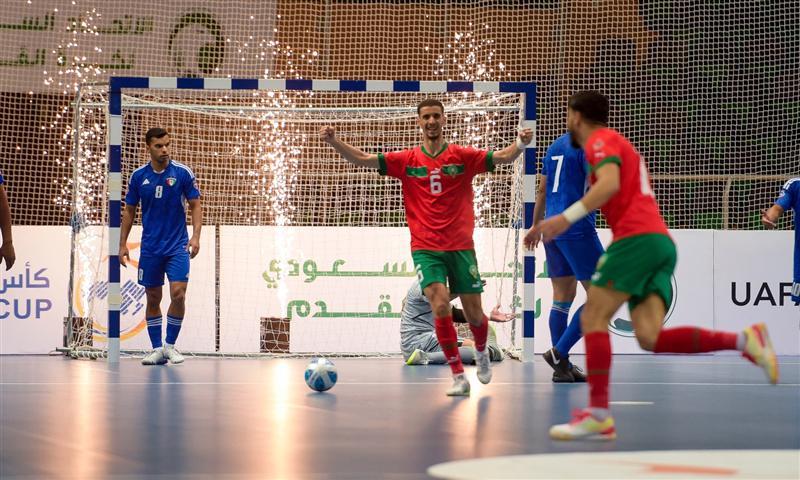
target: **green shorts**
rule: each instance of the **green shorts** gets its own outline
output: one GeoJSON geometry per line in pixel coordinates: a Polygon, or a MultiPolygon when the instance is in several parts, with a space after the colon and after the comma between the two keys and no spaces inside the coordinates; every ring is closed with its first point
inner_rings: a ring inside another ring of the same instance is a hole
{"type": "Polygon", "coordinates": [[[672,280],[677,258],[676,248],[671,238],[663,234],[644,234],[624,238],[611,244],[604,255],[600,257],[592,281],[593,285],[604,287],[630,294],[629,305],[631,311],[651,294],[655,294],[662,298],[667,309],[671,306],[673,295],[672,280]]]}
{"type": "Polygon", "coordinates": [[[419,281],[422,289],[433,283],[442,283],[449,286],[450,293],[460,294],[473,293],[483,293],[483,287],[478,268],[475,250],[442,251],[418,250],[412,252],[412,256],[419,281]]]}

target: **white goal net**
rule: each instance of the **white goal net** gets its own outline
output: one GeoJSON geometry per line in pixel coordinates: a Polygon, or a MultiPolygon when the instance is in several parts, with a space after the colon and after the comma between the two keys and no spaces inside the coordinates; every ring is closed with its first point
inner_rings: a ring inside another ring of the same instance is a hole
{"type": "MultiPolygon", "coordinates": [[[[170,131],[173,157],[193,169],[200,186],[205,217],[200,255],[192,261],[186,317],[179,344],[186,351],[230,355],[263,353],[286,354],[336,353],[341,354],[378,354],[399,352],[399,317],[405,293],[416,280],[399,182],[367,169],[351,166],[318,137],[323,125],[335,126],[340,137],[366,151],[385,152],[418,146],[421,137],[416,122],[416,104],[428,97],[444,102],[448,121],[444,131],[448,142],[488,149],[501,149],[515,140],[521,119],[521,95],[514,93],[471,93],[353,92],[125,89],[122,108],[122,176],[125,184],[134,170],[148,161],[143,139],[146,130],[157,125],[170,131]]],[[[520,311],[518,230],[521,211],[522,156],[515,165],[498,166],[494,173],[481,175],[474,180],[475,241],[482,274],[487,283],[484,299],[487,311],[498,304],[507,312],[520,311]]],[[[108,216],[103,195],[81,206],[84,226],[78,234],[75,275],[78,316],[92,319],[79,326],[73,338],[79,343],[92,336],[92,347],[102,347],[107,293],[106,270],[104,229],[108,216]]],[[[123,351],[149,348],[144,319],[144,292],[133,268],[122,270],[121,286],[122,300],[120,333],[123,351]]],[[[105,136],[101,130],[83,142],[79,153],[95,165],[96,175],[82,175],[95,191],[105,187],[104,160],[105,136]]],[[[81,99],[78,132],[105,121],[107,94],[94,89],[81,99]]],[[[498,326],[499,342],[505,347],[513,346],[512,324],[498,326]]],[[[140,230],[135,228],[128,242],[134,267],[137,263],[140,230]]],[[[170,302],[165,294],[163,311],[170,302]]]]}
{"type": "MultiPolygon", "coordinates": [[[[0,167],[10,199],[18,242],[53,236],[46,248],[51,255],[31,254],[32,272],[47,267],[52,280],[50,289],[9,291],[24,306],[27,301],[51,307],[38,318],[36,336],[22,317],[4,323],[4,338],[18,338],[8,333],[13,322],[21,338],[39,337],[49,345],[62,345],[61,327],[65,318],[86,314],[67,294],[69,251],[93,248],[90,241],[71,244],[66,225],[100,225],[104,220],[106,124],[101,106],[74,108],[76,97],[86,105],[103,104],[109,76],[458,81],[530,81],[538,84],[538,155],[565,130],[565,101],[573,91],[592,88],[606,93],[611,101],[611,125],[629,138],[647,161],[656,196],[670,229],[758,230],[760,210],[772,204],[785,181],[800,174],[800,3],[794,0],[699,2],[687,0],[272,0],[172,0],[167,9],[157,0],[5,0],[0,15],[0,39],[5,47],[0,59],[0,167]]],[[[372,197],[368,190],[387,181],[356,169],[349,170],[349,192],[325,169],[286,179],[280,186],[263,170],[235,173],[234,148],[257,159],[259,149],[280,141],[267,138],[271,128],[287,142],[269,159],[276,171],[310,163],[293,150],[307,131],[300,125],[289,132],[262,119],[233,134],[236,113],[225,109],[236,104],[254,118],[267,118],[270,112],[243,108],[279,109],[284,97],[277,95],[264,104],[263,92],[248,101],[233,97],[219,110],[177,109],[175,105],[225,103],[227,99],[164,98],[167,108],[130,110],[126,128],[139,129],[152,119],[174,120],[179,158],[194,166],[208,199],[206,242],[216,239],[215,225],[277,225],[281,218],[291,218],[295,225],[331,226],[349,216],[360,216],[355,224],[402,227],[396,190],[372,197]],[[195,165],[191,151],[202,155],[214,149],[229,160],[228,167],[195,165]],[[310,189],[320,190],[320,204],[302,207],[283,201],[310,189]],[[210,127],[200,136],[183,127],[193,115],[210,127]],[[211,202],[212,195],[242,196],[241,202],[211,202]],[[266,133],[250,143],[256,129],[266,133]]],[[[401,145],[365,132],[370,124],[336,123],[346,137],[366,147],[401,145]]],[[[369,104],[364,96],[351,105],[364,112],[393,105],[409,108],[406,99],[369,104]]],[[[189,302],[216,296],[216,289],[200,290],[194,282],[189,290],[189,302]]],[[[394,119],[403,135],[412,141],[413,127],[394,119]]],[[[129,101],[153,105],[162,101],[142,95],[129,101]]],[[[789,230],[795,214],[784,215],[778,228],[789,230]]],[[[6,275],[24,274],[26,259],[6,275]]],[[[102,256],[94,259],[94,271],[104,263],[102,256]]],[[[314,153],[312,143],[301,145],[304,152],[314,153]]],[[[0,304],[0,315],[15,311],[0,304]]],[[[488,147],[493,139],[474,142],[488,147]]]]}

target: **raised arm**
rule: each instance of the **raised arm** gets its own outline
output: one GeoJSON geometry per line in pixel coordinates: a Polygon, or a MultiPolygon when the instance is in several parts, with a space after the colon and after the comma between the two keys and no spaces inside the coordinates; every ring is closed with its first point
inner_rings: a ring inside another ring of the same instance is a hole
{"type": "Polygon", "coordinates": [[[492,159],[494,164],[504,164],[513,162],[526,147],[530,143],[533,138],[533,131],[527,128],[520,130],[518,137],[515,142],[501,150],[494,152],[492,159]]]}
{"type": "MultiPolygon", "coordinates": [[[[766,229],[772,229],[776,228],[778,220],[786,210],[796,209],[796,202],[800,193],[800,177],[790,179],[784,184],[778,197],[771,208],[767,210],[762,210],[762,216],[761,220],[766,229]]],[[[797,210],[794,215],[798,215],[797,210]]]]}
{"type": "Polygon", "coordinates": [[[784,212],[784,210],[779,204],[774,204],[771,208],[762,210],[762,216],[761,221],[765,228],[770,230],[776,228],[778,220],[784,212]]]}
{"type": "Polygon", "coordinates": [[[377,154],[368,154],[342,141],[335,136],[335,128],[331,126],[321,127],[320,134],[321,139],[329,144],[344,158],[349,162],[356,165],[376,169],[380,167],[377,154]]]}

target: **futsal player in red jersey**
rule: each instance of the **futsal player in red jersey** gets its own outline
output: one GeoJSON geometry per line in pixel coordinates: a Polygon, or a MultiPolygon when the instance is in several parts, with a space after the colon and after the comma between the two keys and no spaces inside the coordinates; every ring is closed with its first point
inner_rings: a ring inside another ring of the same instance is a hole
{"type": "Polygon", "coordinates": [[[446,143],[443,133],[446,120],[443,103],[430,98],[417,105],[417,123],[421,132],[421,145],[413,149],[377,154],[368,154],[336,138],[334,126],[321,128],[320,136],[348,161],[356,165],[378,169],[379,173],[397,178],[401,181],[407,221],[411,235],[411,251],[420,285],[433,310],[436,335],[453,373],[454,384],[445,394],[452,396],[468,396],[471,387],[465,377],[450,309],[450,293],[458,295],[475,341],[478,380],[485,384],[491,380],[489,353],[486,349],[488,322],[481,305],[482,282],[479,273],[473,242],[474,219],[472,179],[476,175],[494,170],[495,165],[513,162],[533,138],[532,129],[522,129],[515,142],[499,151],[483,150],[446,143]]]}
{"type": "Polygon", "coordinates": [[[550,437],[560,440],[617,438],[614,421],[609,412],[609,374],[611,363],[611,346],[607,326],[614,313],[627,301],[637,340],[643,349],[657,353],[693,353],[726,350],[739,350],[747,358],[764,369],[771,383],[778,383],[778,369],[776,357],[764,324],[756,324],[739,333],[720,332],[693,327],[661,328],[673,295],[671,281],[677,258],[676,249],[657,205],[645,163],[631,143],[620,134],[608,127],[609,103],[606,97],[596,91],[581,91],[569,98],[567,124],[573,140],[585,149],[585,157],[591,168],[591,186],[586,195],[558,215],[537,224],[524,239],[530,247],[538,234],[546,241],[553,238],[597,208],[605,215],[613,234],[613,241],[598,262],[582,317],[590,398],[589,408],[576,411],[570,423],[552,426],[550,437]]]}

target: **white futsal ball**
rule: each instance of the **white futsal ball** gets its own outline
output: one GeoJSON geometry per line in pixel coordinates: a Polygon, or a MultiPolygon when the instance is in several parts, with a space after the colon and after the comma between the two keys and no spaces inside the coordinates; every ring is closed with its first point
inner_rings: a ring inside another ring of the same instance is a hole
{"type": "Polygon", "coordinates": [[[307,384],[311,389],[321,392],[328,390],[334,386],[338,378],[336,367],[330,360],[321,357],[312,359],[305,371],[304,377],[307,384]]]}

